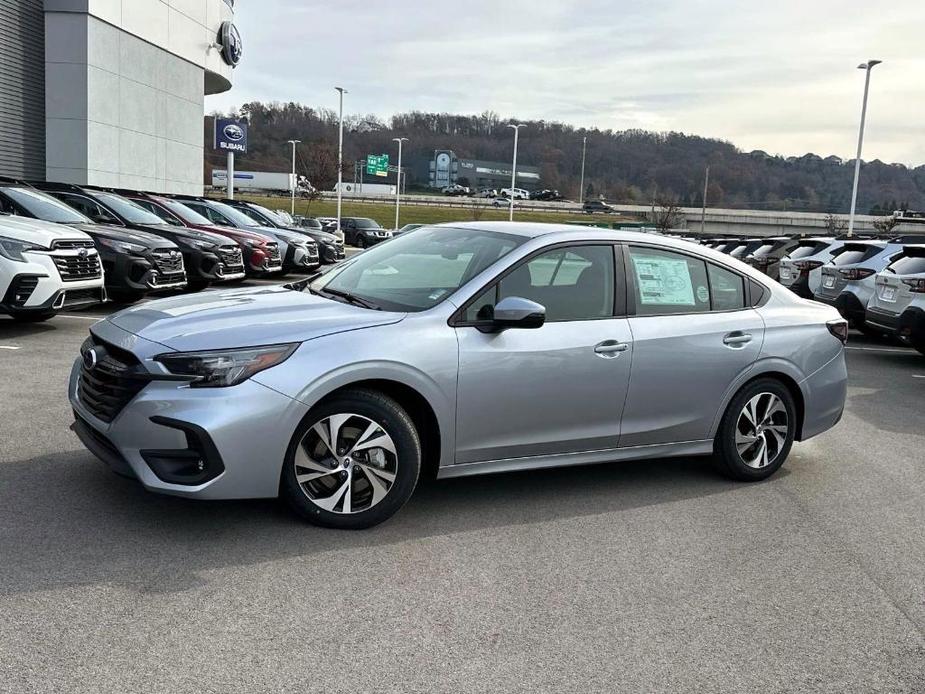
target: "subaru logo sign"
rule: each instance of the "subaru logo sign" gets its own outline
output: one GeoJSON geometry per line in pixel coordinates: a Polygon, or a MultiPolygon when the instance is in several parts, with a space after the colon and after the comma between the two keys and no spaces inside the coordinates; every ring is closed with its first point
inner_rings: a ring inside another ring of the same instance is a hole
{"type": "Polygon", "coordinates": [[[245,138],[245,134],[241,127],[236,124],[228,124],[223,129],[223,133],[227,139],[233,142],[238,142],[245,138]]]}
{"type": "Polygon", "coordinates": [[[247,153],[247,146],[248,132],[246,123],[237,121],[229,118],[215,118],[214,143],[214,148],[218,150],[223,150],[227,152],[243,153],[247,153]]]}
{"type": "Polygon", "coordinates": [[[86,248],[82,248],[78,250],[78,257],[82,258],[83,259],[87,258],[89,254],[88,250],[86,248]]]}
{"type": "Polygon", "coordinates": [[[98,362],[98,357],[97,353],[94,348],[92,348],[83,353],[83,363],[86,370],[91,371],[97,366],[98,362]]]}
{"type": "Polygon", "coordinates": [[[221,55],[224,61],[231,67],[236,67],[239,63],[243,54],[243,42],[236,26],[230,21],[226,21],[222,23],[219,32],[219,43],[221,47],[221,55]]]}

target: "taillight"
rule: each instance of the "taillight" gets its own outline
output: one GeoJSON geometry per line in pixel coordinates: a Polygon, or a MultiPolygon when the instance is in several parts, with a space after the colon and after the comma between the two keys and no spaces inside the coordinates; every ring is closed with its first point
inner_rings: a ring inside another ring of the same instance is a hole
{"type": "Polygon", "coordinates": [[[913,293],[925,293],[925,277],[920,279],[903,279],[902,282],[908,286],[913,293]]]}
{"type": "Polygon", "coordinates": [[[846,344],[848,339],[848,324],[846,320],[840,319],[838,320],[833,320],[826,323],[827,328],[831,334],[842,342],[842,344],[846,344]]]}
{"type": "Polygon", "coordinates": [[[843,278],[849,281],[855,281],[864,279],[876,273],[873,269],[865,268],[850,268],[848,269],[841,269],[839,271],[843,278]]]}
{"type": "Polygon", "coordinates": [[[795,261],[791,264],[803,275],[808,275],[811,271],[820,267],[823,265],[823,261],[816,261],[805,260],[801,261],[795,261]]]}

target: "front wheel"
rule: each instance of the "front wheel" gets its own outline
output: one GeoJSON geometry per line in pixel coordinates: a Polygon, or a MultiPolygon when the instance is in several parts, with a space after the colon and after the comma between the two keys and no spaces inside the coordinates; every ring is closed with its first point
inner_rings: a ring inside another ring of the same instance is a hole
{"type": "Polygon", "coordinates": [[[758,481],[768,478],[782,466],[788,455],[794,439],[796,430],[796,409],[792,395],[782,383],[773,379],[759,379],[743,387],[730,403],[723,417],[714,442],[714,457],[720,471],[730,478],[742,481],[758,481]]]}
{"type": "Polygon", "coordinates": [[[313,524],[340,529],[363,529],[381,523],[396,513],[409,499],[417,483],[421,464],[421,447],[418,434],[409,416],[394,400],[376,391],[357,389],[347,391],[314,408],[303,421],[290,442],[282,473],[281,490],[288,503],[301,516],[313,524]]]}

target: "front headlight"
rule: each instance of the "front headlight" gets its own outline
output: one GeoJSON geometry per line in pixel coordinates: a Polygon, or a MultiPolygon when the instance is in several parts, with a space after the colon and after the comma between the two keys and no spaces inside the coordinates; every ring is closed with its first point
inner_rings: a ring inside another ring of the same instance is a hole
{"type": "Polygon", "coordinates": [[[28,262],[22,253],[32,251],[43,251],[48,250],[41,246],[28,242],[10,238],[0,237],[0,255],[16,262],[28,262]]]}
{"type": "Polygon", "coordinates": [[[102,238],[98,238],[97,241],[102,245],[111,249],[121,252],[139,255],[144,253],[148,250],[145,246],[128,242],[102,238]]]}
{"type": "Polygon", "coordinates": [[[283,362],[297,349],[299,343],[227,350],[163,354],[155,357],[171,374],[194,377],[190,387],[225,387],[237,385],[263,370],[270,368],[283,362]]]}

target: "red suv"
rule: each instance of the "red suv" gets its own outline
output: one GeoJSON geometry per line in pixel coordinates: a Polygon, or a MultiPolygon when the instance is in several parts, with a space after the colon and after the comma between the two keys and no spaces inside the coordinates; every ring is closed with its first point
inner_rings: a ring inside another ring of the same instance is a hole
{"type": "Polygon", "coordinates": [[[245,263],[245,270],[248,276],[258,277],[282,270],[282,261],[277,241],[255,232],[213,224],[210,220],[191,209],[179,201],[153,194],[129,191],[118,191],[120,195],[130,199],[171,224],[210,232],[223,235],[238,243],[241,248],[245,263]]]}

